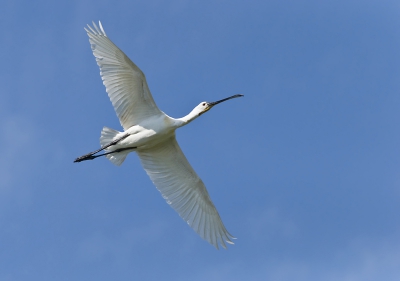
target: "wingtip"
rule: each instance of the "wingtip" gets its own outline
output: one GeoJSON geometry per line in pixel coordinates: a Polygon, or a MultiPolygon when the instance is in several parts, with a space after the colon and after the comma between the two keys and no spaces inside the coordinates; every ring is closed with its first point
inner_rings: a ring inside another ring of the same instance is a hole
{"type": "Polygon", "coordinates": [[[103,36],[107,37],[107,36],[101,23],[101,21],[99,21],[99,25],[98,27],[94,21],[92,21],[92,25],[91,27],[88,23],[87,25],[87,29],[85,26],[84,29],[90,36],[90,34],[94,35],[103,36]]]}
{"type": "Polygon", "coordinates": [[[101,35],[101,32],[94,21],[92,21],[93,27],[96,29],[97,33],[97,34],[101,35]]]}
{"type": "Polygon", "coordinates": [[[100,29],[105,37],[106,36],[107,36],[102,25],[101,21],[99,19],[99,25],[100,29]]]}
{"type": "Polygon", "coordinates": [[[91,34],[93,35],[96,34],[96,31],[88,24],[87,23],[87,28],[89,29],[88,31],[85,27],[84,29],[88,32],[86,33],[91,34]]]}

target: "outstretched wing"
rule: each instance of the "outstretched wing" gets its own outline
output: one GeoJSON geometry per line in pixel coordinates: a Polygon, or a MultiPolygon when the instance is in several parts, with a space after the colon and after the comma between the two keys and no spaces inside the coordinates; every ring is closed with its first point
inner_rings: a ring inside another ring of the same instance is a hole
{"type": "Polygon", "coordinates": [[[174,136],[172,138],[148,150],[137,150],[142,165],[153,182],[164,198],[193,229],[204,239],[213,245],[218,249],[219,244],[226,248],[225,242],[233,244],[232,239],[235,239],[226,229],[209,195],[203,182],[190,165],[180,148],[174,136]]]}
{"type": "Polygon", "coordinates": [[[85,29],[88,35],[92,50],[100,69],[100,74],[107,92],[122,126],[125,130],[147,118],[162,113],[158,108],[154,101],[147,84],[146,79],[142,71],[113,43],[107,36],[100,22],[99,23],[99,29],[93,21],[93,28],[88,25],[88,29],[85,29]]]}

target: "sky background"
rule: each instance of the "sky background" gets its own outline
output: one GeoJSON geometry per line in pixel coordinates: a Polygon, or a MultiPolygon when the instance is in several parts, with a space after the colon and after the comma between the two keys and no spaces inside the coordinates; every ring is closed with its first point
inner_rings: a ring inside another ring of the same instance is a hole
{"type": "Polygon", "coordinates": [[[1,90],[0,115],[0,281],[93,280],[204,280],[339,281],[400,280],[400,1],[303,0],[281,1],[151,1],[28,1],[2,0],[0,16],[0,74],[1,90]],[[103,159],[74,164],[75,158],[99,147],[99,136],[103,125],[122,130],[100,78],[84,27],[93,20],[101,20],[108,35],[145,73],[151,91],[160,109],[174,117],[183,117],[202,101],[214,101],[240,92],[246,97],[221,104],[177,132],[178,142],[191,164],[203,180],[228,230],[239,239],[226,250],[217,250],[199,237],[164,201],[143,170],[136,155],[132,153],[120,168],[103,159]]]}

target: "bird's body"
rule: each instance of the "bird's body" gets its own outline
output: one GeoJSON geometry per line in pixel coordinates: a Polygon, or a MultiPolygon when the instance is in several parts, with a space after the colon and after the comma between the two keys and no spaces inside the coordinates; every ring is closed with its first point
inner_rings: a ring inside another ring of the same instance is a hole
{"type": "Polygon", "coordinates": [[[116,138],[123,136],[126,133],[130,135],[117,144],[112,148],[137,147],[138,150],[143,149],[147,149],[173,136],[174,136],[175,130],[191,121],[197,117],[195,114],[190,114],[186,117],[180,119],[176,119],[168,116],[164,113],[160,111],[160,114],[151,116],[141,121],[137,124],[118,134],[116,138]],[[189,119],[190,121],[184,121],[189,119]]]}
{"type": "Polygon", "coordinates": [[[107,36],[99,21],[99,28],[93,23],[94,29],[89,26],[87,30],[93,53],[100,68],[101,76],[107,92],[123,127],[124,131],[120,132],[107,127],[103,128],[100,139],[101,148],[76,159],[75,162],[90,160],[104,155],[112,162],[117,165],[121,165],[130,152],[136,152],[141,160],[142,165],[153,182],[166,200],[197,233],[217,248],[219,244],[226,248],[225,242],[232,243],[232,237],[228,232],[222,222],[218,213],[209,196],[204,184],[190,165],[176,141],[175,134],[176,129],[189,123],[215,105],[222,102],[243,95],[237,95],[215,102],[202,102],[184,117],[176,119],[168,116],[157,107],[150,93],[144,74],[107,36]],[[95,155],[104,149],[106,153],[95,155]]]}
{"type": "Polygon", "coordinates": [[[143,121],[139,124],[133,126],[123,132],[118,133],[115,137],[116,140],[126,134],[130,135],[125,138],[115,145],[112,149],[116,149],[128,147],[136,147],[137,150],[150,148],[155,145],[171,137],[174,133],[176,128],[174,120],[166,116],[158,115],[143,121]]]}

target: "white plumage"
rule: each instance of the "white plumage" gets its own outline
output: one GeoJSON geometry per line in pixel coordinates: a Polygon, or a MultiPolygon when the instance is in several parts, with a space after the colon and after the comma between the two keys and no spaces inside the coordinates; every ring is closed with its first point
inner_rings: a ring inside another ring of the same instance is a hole
{"type": "Polygon", "coordinates": [[[226,248],[226,243],[233,244],[234,237],[227,231],[209,195],[203,182],[190,165],[180,148],[175,137],[175,130],[187,124],[217,104],[230,99],[242,96],[238,94],[216,102],[202,102],[184,117],[176,119],[170,117],[158,109],[148,87],[144,74],[107,36],[100,22],[99,27],[94,23],[86,29],[93,53],[100,68],[100,73],[107,92],[122,126],[125,132],[120,132],[104,126],[100,140],[101,148],[76,159],[75,162],[93,159],[104,155],[112,162],[117,165],[121,165],[130,152],[136,151],[143,166],[150,178],[167,202],[200,236],[218,249],[219,245],[226,248]],[[106,153],[95,155],[104,149],[106,153]]]}

